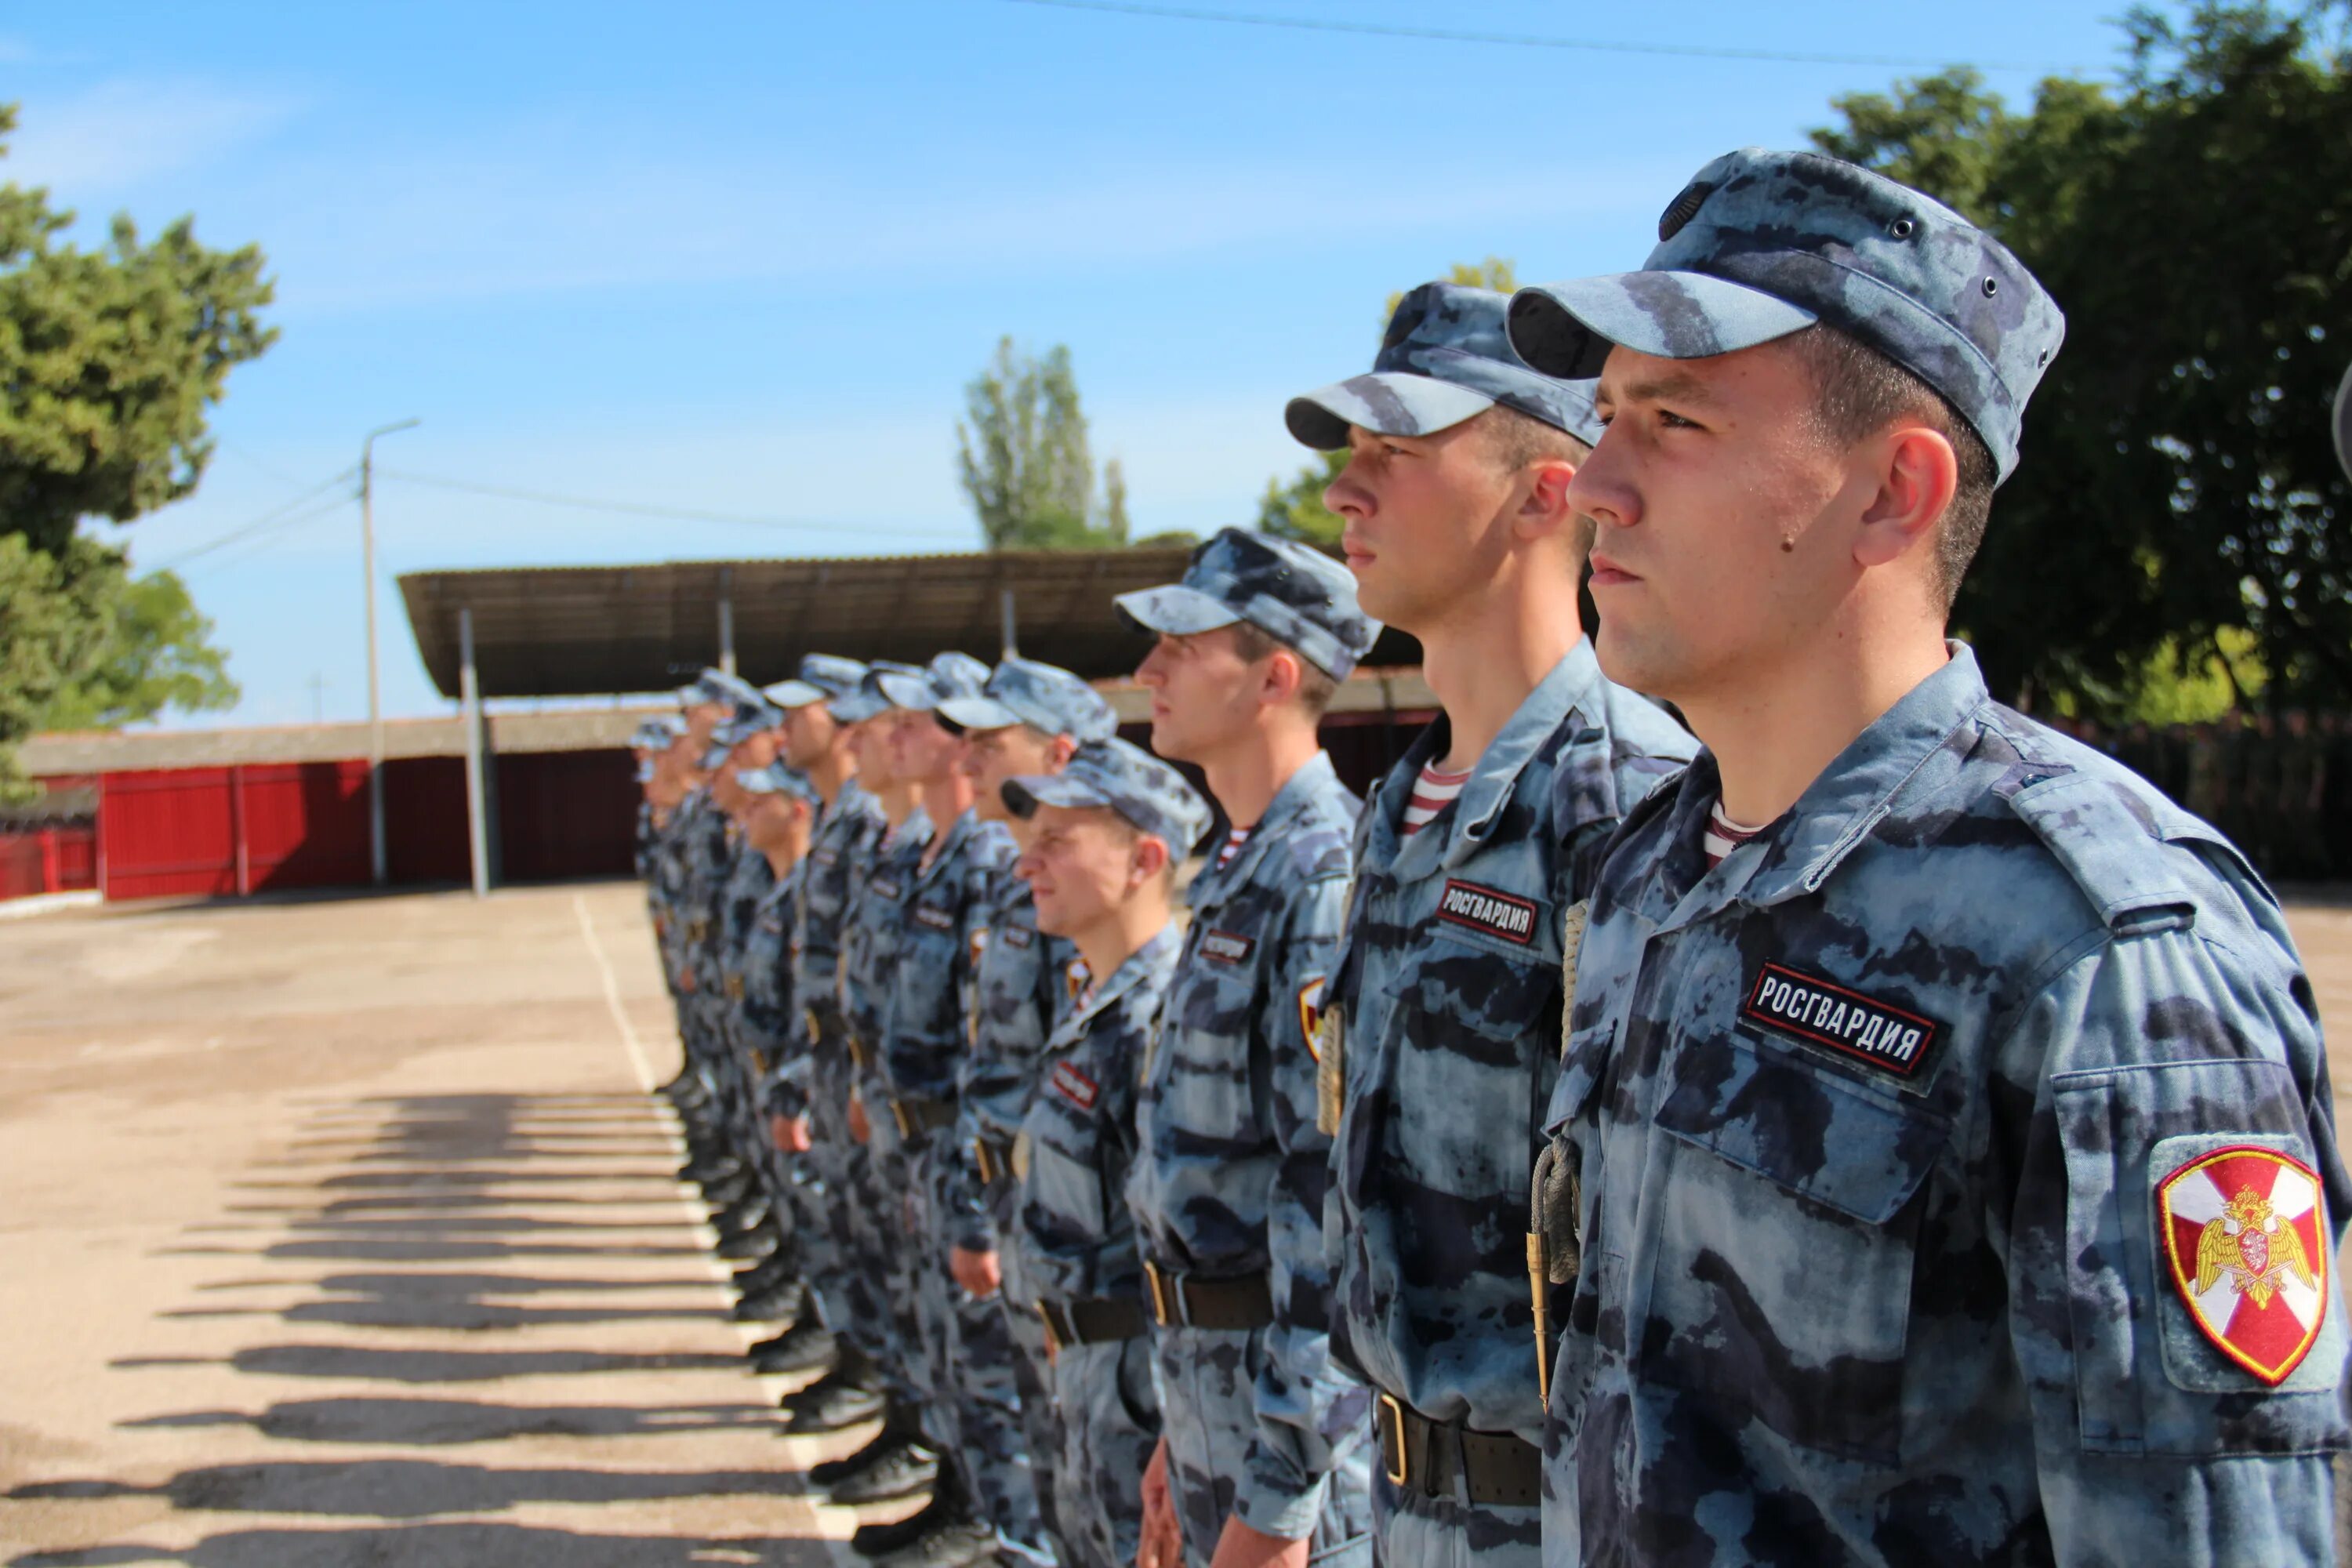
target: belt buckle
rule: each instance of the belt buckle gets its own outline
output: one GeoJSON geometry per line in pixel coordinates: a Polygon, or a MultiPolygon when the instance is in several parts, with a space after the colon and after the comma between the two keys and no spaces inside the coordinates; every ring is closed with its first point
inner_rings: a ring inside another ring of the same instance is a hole
{"type": "Polygon", "coordinates": [[[1039,1299],[1034,1306],[1042,1322],[1045,1335],[1049,1351],[1056,1356],[1064,1347],[1064,1342],[1049,1304],[1045,1299],[1039,1299]]]}
{"type": "Polygon", "coordinates": [[[1384,1460],[1384,1467],[1390,1484],[1402,1488],[1408,1483],[1411,1468],[1407,1447],[1403,1408],[1399,1401],[1383,1390],[1376,1396],[1376,1420],[1384,1424],[1384,1435],[1391,1437],[1391,1450],[1394,1457],[1392,1460],[1384,1460]]]}
{"type": "Polygon", "coordinates": [[[1143,1264],[1151,1302],[1151,1308],[1156,1322],[1162,1327],[1173,1326],[1181,1321],[1180,1312],[1171,1304],[1176,1294],[1175,1289],[1166,1274],[1153,1262],[1148,1259],[1143,1264]]]}

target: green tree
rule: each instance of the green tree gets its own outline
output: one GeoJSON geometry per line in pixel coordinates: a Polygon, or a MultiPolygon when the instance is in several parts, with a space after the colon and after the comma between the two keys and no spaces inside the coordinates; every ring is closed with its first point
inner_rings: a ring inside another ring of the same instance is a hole
{"type": "MultiPolygon", "coordinates": [[[[1269,479],[1254,526],[1262,532],[1309,542],[1328,549],[1337,549],[1344,522],[1323,504],[1322,495],[1347,462],[1346,451],[1320,454],[1289,479],[1269,479]]],[[[1477,264],[1456,263],[1448,269],[1448,281],[1509,293],[1518,287],[1513,262],[1491,256],[1477,264]]],[[[1390,294],[1380,321],[1382,333],[1402,298],[1402,291],[1390,294]]]]}
{"type": "Polygon", "coordinates": [[[1817,145],[1927,189],[1999,234],[2046,283],[2069,316],[2068,339],[2027,415],[2021,468],[2000,493],[1989,538],[1955,610],[1999,692],[2104,719],[2149,717],[2197,705],[2220,672],[2236,699],[2278,707],[2352,702],[2352,489],[2330,456],[2326,409],[2352,342],[2352,57],[2316,46],[2305,19],[2245,5],[2202,5],[2175,25],[2144,9],[2126,18],[2130,64],[2116,89],[2055,78],[2040,85],[2030,110],[2015,111],[1965,70],[1833,101],[1843,123],[1814,132],[1817,145]]]}
{"type": "Polygon", "coordinates": [[[966,417],[957,426],[959,478],[973,507],[988,550],[1114,548],[1129,543],[1127,489],[1122,469],[1116,458],[1105,466],[1099,504],[1086,420],[1067,347],[1056,344],[1042,357],[1029,357],[1008,337],[1001,340],[990,363],[966,387],[966,417]]]}
{"type": "Polygon", "coordinates": [[[37,727],[43,730],[106,729],[152,719],[169,709],[190,712],[222,710],[235,705],[240,691],[226,671],[226,655],[210,642],[214,624],[197,610],[183,581],[173,572],[160,571],[126,582],[114,598],[107,641],[82,678],[59,691],[40,716],[37,727]]]}
{"type": "MultiPolygon", "coordinates": [[[[199,244],[186,217],[145,242],[127,217],[117,217],[105,245],[87,250],[62,238],[74,216],[50,205],[47,191],[0,182],[0,795],[25,793],[14,746],[59,702],[80,703],[107,679],[98,673],[150,628],[175,627],[194,643],[149,653],[152,670],[194,677],[194,686],[161,674],[165,693],[208,691],[201,617],[169,616],[171,588],[158,585],[134,596],[121,547],[81,531],[88,522],[127,523],[195,489],[211,455],[207,419],[232,367],[258,356],[276,337],[258,317],[272,295],[258,249],[215,250],[199,244]]],[[[16,120],[14,107],[0,105],[0,154],[16,120]]]]}

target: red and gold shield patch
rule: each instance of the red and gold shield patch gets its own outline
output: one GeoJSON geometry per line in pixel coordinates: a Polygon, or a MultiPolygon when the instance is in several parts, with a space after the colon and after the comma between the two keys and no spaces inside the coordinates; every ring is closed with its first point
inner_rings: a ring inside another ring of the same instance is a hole
{"type": "Polygon", "coordinates": [[[2315,1341],[2325,1320],[2329,1275],[2326,1224],[2318,1179],[2308,1166],[2275,1150],[2233,1145],[2200,1156],[2164,1176],[2156,1188],[2159,1240],[2174,1282],[2200,1329],[2225,1355],[2268,1384],[2278,1384],[2301,1363],[2315,1341]]]}

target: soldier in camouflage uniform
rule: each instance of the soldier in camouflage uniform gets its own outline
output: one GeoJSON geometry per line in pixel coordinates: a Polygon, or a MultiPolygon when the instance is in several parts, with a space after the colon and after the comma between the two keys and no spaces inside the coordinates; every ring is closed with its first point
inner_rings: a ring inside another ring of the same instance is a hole
{"type": "Polygon", "coordinates": [[[759,1191],[776,1218],[784,1245],[740,1282],[743,1294],[733,1313],[739,1321],[775,1321],[798,1311],[805,1249],[790,1167],[769,1139],[763,1114],[764,1088],[786,1037],[791,1015],[789,952],[791,905],[796,895],[818,796],[804,777],[779,763],[738,773],[735,783],[746,801],[740,813],[745,844],[769,868],[767,885],[750,910],[745,933],[726,977],[729,993],[737,998],[731,1018],[733,1056],[745,1079],[748,1121],[741,1155],[759,1173],[759,1191]]]}
{"type": "Polygon", "coordinates": [[[758,1090],[739,1038],[746,989],[744,964],[760,903],[772,892],[778,876],[767,855],[751,841],[747,825],[757,802],[740,782],[745,774],[764,769],[774,759],[781,712],[761,700],[741,709],[740,717],[714,733],[714,742],[728,748],[728,756],[712,779],[711,794],[727,815],[730,862],[711,910],[711,935],[696,962],[697,991],[704,1000],[710,1042],[707,1062],[715,1090],[713,1110],[724,1145],[745,1174],[725,1199],[714,1197],[719,1257],[762,1265],[761,1288],[790,1260],[774,1259],[784,1234],[767,1178],[765,1126],[758,1107],[758,1090]]]}
{"type": "Polygon", "coordinates": [[[853,721],[859,773],[875,784],[887,824],[860,857],[843,924],[835,984],[846,1053],[826,1088],[840,1096],[850,1140],[847,1190],[834,1202],[854,1289],[849,1310],[830,1324],[837,1337],[845,1332],[859,1353],[855,1361],[786,1400],[790,1430],[824,1430],[842,1425],[835,1406],[845,1397],[878,1386],[883,1394],[884,1429],[865,1449],[811,1472],[815,1484],[835,1489],[878,1470],[884,1488],[856,1487],[863,1502],[919,1492],[932,1480],[936,1458],[921,1440],[920,1391],[913,1364],[917,1338],[908,1284],[906,1194],[880,1044],[911,887],[935,830],[911,784],[896,773],[890,736],[900,716],[880,687],[884,676],[923,676],[919,668],[880,661],[871,667],[857,693],[835,702],[835,712],[853,721]]]}
{"type": "Polygon", "coordinates": [[[1307,1030],[1340,938],[1359,800],[1340,784],[1316,735],[1322,712],[1380,629],[1359,610],[1354,581],[1343,565],[1303,543],[1227,529],[1196,551],[1181,584],[1121,595],[1119,611],[1159,638],[1137,675],[1151,698],[1154,752],[1201,767],[1232,831],[1185,892],[1192,913],[1139,1103],[1139,1153],[1128,1190],[1145,1256],[1164,1433],[1145,1490],[1147,1542],[1177,1542],[1191,1568],[1208,1568],[1225,1540],[1250,1563],[1370,1563],[1370,1400],[1361,1385],[1330,1365],[1328,1272],[1322,1225],[1332,1146],[1316,1124],[1316,1046],[1307,1030]]]}
{"type": "Polygon", "coordinates": [[[660,1089],[685,1107],[698,1106],[706,1097],[693,1048],[695,999],[687,979],[688,949],[702,940],[697,900],[710,833],[724,830],[707,795],[711,734],[733,715],[736,700],[723,671],[709,669],[677,693],[687,731],[677,744],[683,754],[675,770],[682,795],[667,818],[662,843],[656,855],[654,881],[662,913],[655,930],[666,983],[673,996],[685,1058],[678,1074],[660,1089]]]}
{"type": "Polygon", "coordinates": [[[847,1191],[850,1142],[824,1065],[846,1060],[836,994],[840,928],[852,887],[851,871],[866,841],[882,828],[881,806],[858,778],[845,725],[833,715],[832,704],[856,693],[867,670],[865,664],[830,655],[805,656],[796,678],[768,689],[767,697],[783,711],[783,761],[808,779],[820,800],[806,860],[789,911],[791,1014],[778,1067],[766,1086],[772,1142],[796,1161],[794,1194],[816,1310],[798,1312],[783,1333],[751,1347],[753,1364],[763,1373],[792,1373],[832,1366],[838,1348],[827,1324],[850,1310],[851,1286],[838,1234],[837,1194],[847,1191]]]}
{"type": "Polygon", "coordinates": [[[1210,812],[1172,767],[1119,740],[1083,748],[1060,774],[1016,779],[1003,786],[1006,805],[1034,826],[1018,868],[1032,887],[1039,929],[1071,939],[1094,978],[1048,1040],[1038,1082],[1013,1151],[1022,1273],[1047,1331],[1058,1442],[1052,1464],[1063,1568],[1129,1568],[1140,1546],[1141,1479],[1160,1433],[1135,1225],[1121,1194],[1135,1153],[1134,1096],[1181,939],[1170,918],[1176,862],[1193,848],[1210,812]]]}
{"type": "Polygon", "coordinates": [[[1943,637],[1950,600],[2017,452],[2021,411],[2063,335],[2058,308],[2013,256],[1956,214],[1885,178],[1817,154],[1742,151],[1708,164],[1668,207],[1644,270],[1522,293],[1513,337],[1530,360],[1568,375],[1597,370],[1610,431],[1572,486],[1600,532],[1593,552],[1603,667],[1680,703],[1707,750],[1630,816],[1596,881],[1534,1210],[1548,1276],[1570,1291],[1549,1398],[1545,1553],[1551,1563],[2309,1564],[2332,1561],[2329,1455],[2345,1447],[2346,1320],[2330,1281],[2348,1201],[2313,994],[2273,899],[2233,847],[2123,767],[1991,700],[1969,650],[1943,637]]]}
{"type": "MultiPolygon", "coordinates": [[[[1014,1539],[1034,1542],[1039,1530],[1007,1367],[1003,1367],[1003,1404],[969,1400],[958,1385],[955,1348],[966,1327],[983,1332],[1000,1317],[993,1303],[975,1300],[959,1288],[948,1268],[951,1241],[961,1231],[958,1213],[965,1156],[953,1139],[957,1075],[966,1048],[979,935],[989,887],[1012,866],[1013,841],[974,810],[966,736],[938,715],[943,702],[979,698],[991,673],[975,660],[951,652],[934,658],[923,677],[885,677],[879,684],[896,710],[894,767],[918,787],[925,814],[940,826],[912,877],[879,1037],[890,1126],[877,1131],[877,1149],[895,1143],[890,1187],[903,1194],[909,1237],[901,1289],[913,1303],[917,1350],[908,1369],[921,1403],[926,1446],[940,1462],[929,1506],[904,1521],[860,1529],[852,1549],[896,1566],[958,1563],[994,1551],[996,1520],[1007,1521],[1014,1539]]],[[[834,1493],[842,1501],[892,1488],[890,1470],[879,1467],[834,1493]]]]}
{"type": "MultiPolygon", "coordinates": [[[[1068,941],[1038,932],[1028,887],[1008,865],[985,886],[974,911],[972,985],[967,1025],[969,1044],[957,1064],[956,1159],[938,1200],[946,1221],[950,1273],[961,1289],[948,1351],[961,1441],[1007,1557],[1046,1563],[1054,1557],[1050,1458],[1055,1440],[1043,1329],[1019,1272],[1017,1250],[1000,1247],[1013,1217],[1009,1152],[1021,1126],[1045,1041],[1076,994],[1083,967],[1068,941]]],[[[966,734],[975,814],[1023,844],[1030,826],[1006,808],[1001,786],[1012,777],[1056,774],[1081,746],[1111,738],[1117,719],[1104,698],[1080,678],[1051,666],[1012,656],[999,664],[981,696],[941,702],[940,721],[966,734]]]]}
{"type": "Polygon", "coordinates": [[[1318,1113],[1335,1139],[1332,1357],[1370,1384],[1381,1457],[1373,1489],[1378,1560],[1400,1565],[1538,1563],[1542,1405],[1530,1366],[1532,1313],[1522,1254],[1527,1181],[1556,1063],[1563,934],[1608,834],[1629,808],[1691,754],[1691,742],[1660,710],[1604,679],[1580,628],[1576,592],[1585,542],[1567,499],[1568,484],[1598,433],[1587,384],[1538,375],[1504,343],[1502,295],[1433,282],[1402,300],[1372,372],[1290,403],[1291,433],[1314,448],[1350,447],[1349,460],[1327,491],[1365,611],[1421,638],[1425,677],[1445,710],[1384,779],[1360,816],[1345,942],[1326,988],[1318,1113]]]}

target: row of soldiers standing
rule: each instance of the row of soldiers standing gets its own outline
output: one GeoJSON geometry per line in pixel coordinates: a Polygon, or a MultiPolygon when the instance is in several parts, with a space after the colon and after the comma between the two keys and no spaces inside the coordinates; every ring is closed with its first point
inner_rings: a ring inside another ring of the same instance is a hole
{"type": "Polygon", "coordinates": [[[1304,445],[1349,453],[1325,500],[1345,521],[1344,565],[1299,544],[1230,530],[1201,547],[1182,581],[1118,601],[1144,633],[1154,756],[1118,740],[1098,694],[1064,670],[942,654],[920,668],[817,657],[766,692],[710,671],[646,741],[648,876],[688,1063],[673,1085],[751,1316],[780,1325],[755,1362],[818,1374],[785,1399],[787,1432],[881,1422],[871,1443],[812,1477],[844,1504],[930,1493],[908,1520],[860,1527],[856,1549],[893,1564],[1055,1561],[1078,1568],[1342,1564],[2326,1563],[2351,1334],[2333,1279],[2352,1187],[2338,1154],[2315,1000],[2276,902],[2233,845],[2132,773],[1996,702],[1946,623],[2063,321],[2032,274],[1961,216],[1883,177],[1817,154],[1747,150],[1716,160],[1673,197],[1641,269],[1504,295],[1433,283],[1402,296],[1372,370],[1291,401],[1285,420],[1304,445]],[[1360,806],[1315,742],[1317,721],[1378,629],[1372,616],[1416,636],[1443,712],[1360,806]],[[1160,757],[1197,764],[1233,833],[1202,846],[1209,807],[1160,757]]]}

